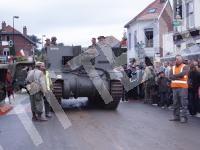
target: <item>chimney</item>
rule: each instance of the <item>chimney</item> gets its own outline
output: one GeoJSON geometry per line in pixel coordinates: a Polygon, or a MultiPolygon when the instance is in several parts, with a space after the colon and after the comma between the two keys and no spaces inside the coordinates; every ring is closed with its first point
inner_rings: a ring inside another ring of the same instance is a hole
{"type": "Polygon", "coordinates": [[[2,30],[5,30],[6,26],[6,22],[4,20],[2,23],[2,30]]]}
{"type": "Polygon", "coordinates": [[[23,35],[26,36],[27,36],[27,27],[25,25],[23,28],[23,35]]]}

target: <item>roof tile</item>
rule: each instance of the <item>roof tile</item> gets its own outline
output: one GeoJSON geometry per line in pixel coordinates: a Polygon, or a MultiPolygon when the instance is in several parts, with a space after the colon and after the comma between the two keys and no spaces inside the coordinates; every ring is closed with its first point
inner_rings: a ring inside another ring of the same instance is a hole
{"type": "MultiPolygon", "coordinates": [[[[12,27],[9,25],[8,25],[2,30],[1,28],[0,32],[11,33],[13,33],[13,27],[12,27]]],[[[21,34],[21,32],[20,32],[15,29],[14,28],[14,33],[17,34],[21,34]]]]}
{"type": "Polygon", "coordinates": [[[156,0],[150,4],[141,12],[135,17],[124,26],[126,27],[131,23],[137,20],[144,20],[157,19],[161,13],[166,3],[167,2],[161,3],[160,0],[156,0]],[[151,9],[155,9],[155,13],[150,13],[149,10],[151,9]]]}

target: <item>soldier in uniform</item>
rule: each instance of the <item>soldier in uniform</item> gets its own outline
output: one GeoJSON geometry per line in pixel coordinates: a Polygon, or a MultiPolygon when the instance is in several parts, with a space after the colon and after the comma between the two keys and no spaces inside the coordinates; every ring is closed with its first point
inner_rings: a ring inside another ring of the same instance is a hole
{"type": "Polygon", "coordinates": [[[41,62],[37,62],[34,69],[30,71],[29,72],[26,80],[28,84],[31,88],[27,89],[29,90],[31,106],[32,114],[32,120],[35,121],[47,121],[47,119],[46,118],[42,116],[43,110],[43,96],[46,91],[45,84],[45,78],[43,73],[40,69],[41,62]]]}

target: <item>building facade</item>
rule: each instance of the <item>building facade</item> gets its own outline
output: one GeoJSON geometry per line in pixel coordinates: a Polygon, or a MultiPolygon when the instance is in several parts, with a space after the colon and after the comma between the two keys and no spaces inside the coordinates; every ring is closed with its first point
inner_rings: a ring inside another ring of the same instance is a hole
{"type": "Polygon", "coordinates": [[[36,46],[36,43],[31,40],[28,36],[27,33],[27,29],[26,27],[27,26],[23,27],[23,33],[20,32],[15,29],[13,31],[13,27],[9,26],[11,25],[6,25],[6,22],[2,22],[2,26],[0,30],[0,55],[3,56],[9,56],[10,54],[10,48],[12,45],[14,39],[15,51],[17,56],[21,51],[23,51],[25,56],[31,56],[33,52],[33,48],[36,46]]]}
{"type": "MultiPolygon", "coordinates": [[[[174,33],[173,37],[174,43],[175,52],[178,53],[183,53],[183,51],[188,51],[192,52],[192,49],[190,48],[200,46],[200,0],[174,0],[174,20],[177,24],[174,28],[174,33]]],[[[199,50],[195,48],[197,53],[199,51],[200,54],[200,47],[199,50]]]]}
{"type": "Polygon", "coordinates": [[[163,56],[163,35],[166,33],[173,31],[172,20],[173,22],[173,13],[171,5],[169,0],[156,0],[148,6],[140,13],[134,18],[125,25],[125,28],[127,28],[128,51],[127,53],[128,57],[128,62],[133,58],[139,59],[143,59],[145,55],[146,56],[153,58],[155,58],[155,56],[163,56]]]}

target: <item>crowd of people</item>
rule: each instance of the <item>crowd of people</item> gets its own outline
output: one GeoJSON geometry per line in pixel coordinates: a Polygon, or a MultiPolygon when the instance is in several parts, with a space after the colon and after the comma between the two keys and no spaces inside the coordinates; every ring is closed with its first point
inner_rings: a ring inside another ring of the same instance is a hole
{"type": "MultiPolygon", "coordinates": [[[[153,64],[149,57],[145,57],[144,65],[140,63],[138,63],[134,58],[129,65],[125,65],[122,70],[124,70],[132,85],[132,89],[125,93],[122,100],[126,101],[131,98],[140,100],[143,99],[145,104],[152,104],[157,105],[163,108],[173,108],[174,112],[171,121],[176,121],[187,122],[187,113],[188,109],[191,115],[195,115],[200,112],[200,60],[184,60],[182,56],[177,55],[175,61],[166,61],[158,64],[153,64]]],[[[38,62],[35,64],[35,68],[27,70],[26,87],[27,91],[30,96],[30,100],[32,113],[32,121],[47,121],[47,118],[51,118],[50,110],[50,106],[46,97],[45,94],[52,90],[52,83],[48,73],[43,62],[38,62]],[[43,107],[45,108],[45,112],[43,112],[43,107]]],[[[6,88],[9,101],[12,95],[14,99],[14,94],[12,85],[13,81],[12,76],[10,71],[8,69],[6,77],[6,88]]]]}
{"type": "Polygon", "coordinates": [[[180,111],[186,113],[187,109],[188,109],[191,115],[195,115],[200,112],[200,98],[199,100],[200,94],[200,60],[185,60],[178,54],[175,61],[166,61],[158,64],[153,64],[151,60],[147,57],[145,57],[145,64],[143,65],[140,64],[133,59],[128,66],[124,66],[124,70],[132,83],[134,88],[131,90],[125,93],[124,101],[131,98],[136,99],[144,99],[144,103],[153,104],[157,105],[163,108],[172,107],[174,110],[174,120],[179,120],[181,115],[184,115],[182,122],[187,122],[187,117],[183,114],[179,114],[180,111]]]}

